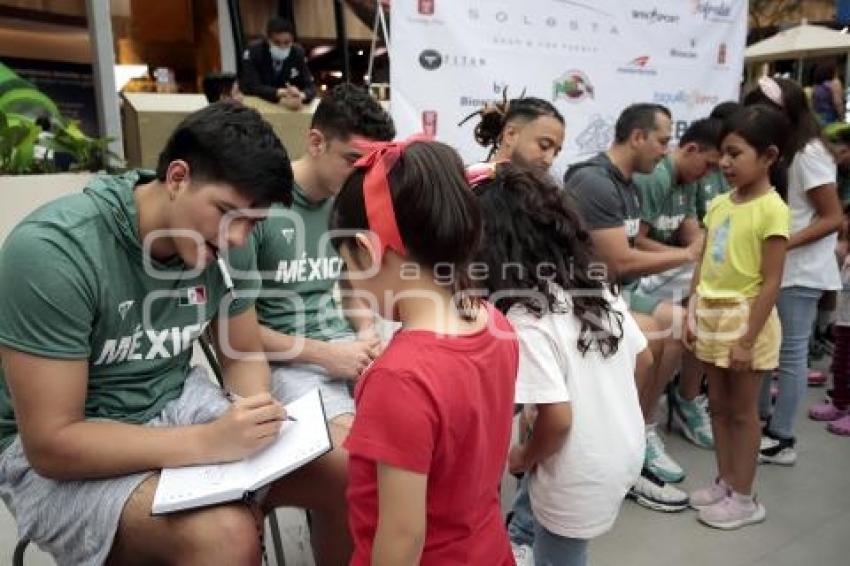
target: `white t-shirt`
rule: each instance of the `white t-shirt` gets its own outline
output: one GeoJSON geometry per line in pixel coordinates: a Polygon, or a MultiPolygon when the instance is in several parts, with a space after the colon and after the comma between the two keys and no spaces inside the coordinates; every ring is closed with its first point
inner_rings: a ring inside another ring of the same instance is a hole
{"type": "MultiPolygon", "coordinates": [[[[815,210],[805,192],[820,186],[836,182],[836,165],[831,155],[819,140],[813,140],[796,154],[789,169],[788,186],[788,202],[792,216],[791,227],[792,234],[810,225],[816,214],[815,210]]],[[[841,281],[835,251],[838,234],[834,232],[825,237],[789,251],[786,258],[781,287],[799,286],[825,290],[836,290],[841,288],[841,281]]]]}
{"type": "Polygon", "coordinates": [[[530,494],[535,518],[550,532],[566,537],[589,539],[608,531],[613,525],[624,497],[639,475],[643,463],[645,446],[644,425],[634,378],[636,357],[648,344],[630,313],[621,297],[613,301],[613,309],[623,313],[623,336],[616,354],[604,359],[593,347],[583,356],[576,347],[581,325],[569,308],[564,313],[550,313],[538,318],[518,305],[507,314],[519,337],[520,355],[515,402],[527,404],[571,403],[573,419],[566,441],[559,451],[539,464],[531,475],[530,494]]]}

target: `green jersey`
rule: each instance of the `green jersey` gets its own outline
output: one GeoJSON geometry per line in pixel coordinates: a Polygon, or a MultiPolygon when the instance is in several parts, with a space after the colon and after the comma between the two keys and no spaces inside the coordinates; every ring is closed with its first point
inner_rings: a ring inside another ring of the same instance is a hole
{"type": "Polygon", "coordinates": [[[340,275],[342,262],[328,237],[328,221],[334,199],[315,202],[309,200],[297,184],[293,191],[293,206],[289,209],[274,205],[265,221],[257,225],[253,234],[258,266],[263,278],[263,288],[256,304],[260,323],[274,330],[289,335],[298,335],[317,340],[331,340],[351,331],[334,298],[333,289],[340,275]]]}
{"type": "Polygon", "coordinates": [[[697,218],[702,223],[708,208],[708,204],[718,195],[728,192],[731,188],[725,177],[719,169],[714,170],[696,181],[696,207],[697,218]]]}
{"type": "MultiPolygon", "coordinates": [[[[138,216],[133,192],[136,185],[153,180],[152,174],[135,170],[120,176],[96,176],[82,192],[52,201],[26,217],[9,235],[0,254],[0,345],[44,358],[88,361],[88,380],[84,416],[140,424],[158,415],[166,403],[179,396],[188,373],[193,341],[221,308],[231,316],[250,308],[258,283],[252,247],[231,251],[226,258],[233,270],[238,299],[231,301],[216,263],[201,270],[190,270],[177,257],[163,264],[144,254],[138,231],[138,216]]],[[[5,378],[0,370],[0,448],[5,449],[13,440],[17,427],[5,378]]]]}
{"type": "Polygon", "coordinates": [[[638,187],[641,207],[641,221],[650,226],[649,237],[653,240],[669,245],[681,245],[676,240],[676,232],[687,217],[696,217],[695,204],[695,192],[696,188],[694,184],[677,185],[672,157],[668,155],[664,157],[650,174],[637,174],[633,176],[634,183],[638,187]]]}

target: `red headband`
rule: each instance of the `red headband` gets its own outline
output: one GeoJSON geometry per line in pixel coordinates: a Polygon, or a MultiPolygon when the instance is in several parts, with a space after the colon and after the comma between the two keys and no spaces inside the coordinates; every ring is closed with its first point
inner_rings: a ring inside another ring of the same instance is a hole
{"type": "Polygon", "coordinates": [[[397,224],[388,181],[388,175],[399,158],[410,144],[420,141],[431,141],[430,137],[423,134],[417,134],[403,141],[389,142],[364,142],[356,145],[367,153],[354,164],[354,168],[365,169],[365,175],[363,188],[366,213],[369,229],[378,236],[380,259],[388,247],[403,256],[407,255],[397,224]]]}

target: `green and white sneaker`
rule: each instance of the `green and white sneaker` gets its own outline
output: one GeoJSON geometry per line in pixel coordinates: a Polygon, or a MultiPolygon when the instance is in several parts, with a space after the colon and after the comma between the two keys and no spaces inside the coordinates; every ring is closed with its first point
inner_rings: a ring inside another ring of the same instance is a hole
{"type": "Polygon", "coordinates": [[[678,428],[686,439],[701,448],[714,449],[714,441],[710,417],[708,410],[708,401],[706,396],[702,395],[698,396],[692,401],[688,401],[679,396],[678,390],[673,390],[674,405],[672,417],[674,426],[678,428]]]}
{"type": "Polygon", "coordinates": [[[684,479],[685,475],[683,470],[666,452],[665,446],[657,431],[657,424],[652,424],[646,426],[646,439],[645,466],[656,476],[666,483],[676,483],[680,482],[684,479]]]}

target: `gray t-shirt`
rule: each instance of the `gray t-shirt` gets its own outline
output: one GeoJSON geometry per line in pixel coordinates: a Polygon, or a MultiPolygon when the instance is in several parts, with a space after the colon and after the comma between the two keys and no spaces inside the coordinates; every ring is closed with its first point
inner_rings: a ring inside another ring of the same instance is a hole
{"type": "Polygon", "coordinates": [[[604,152],[588,160],[572,165],[565,174],[564,181],[565,188],[572,197],[590,230],[604,229],[624,226],[630,247],[634,245],[634,241],[639,231],[641,213],[637,187],[631,181],[626,179],[604,152]]]}

